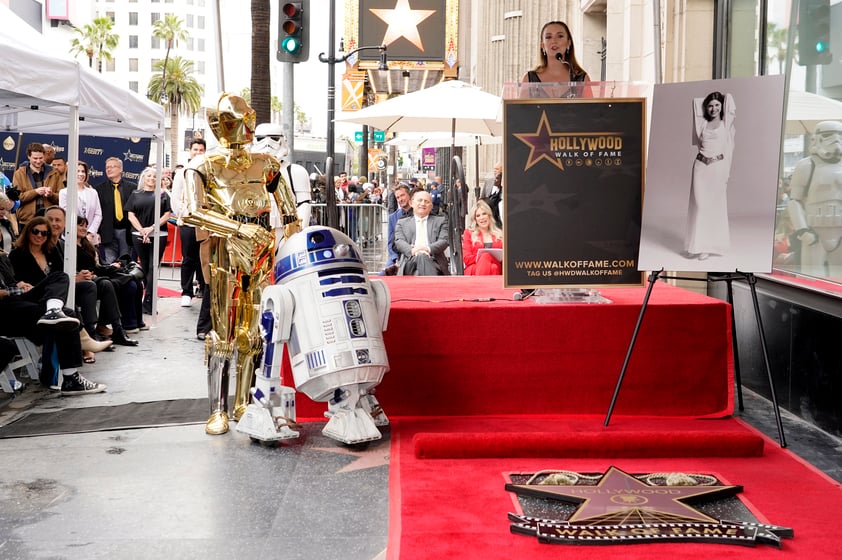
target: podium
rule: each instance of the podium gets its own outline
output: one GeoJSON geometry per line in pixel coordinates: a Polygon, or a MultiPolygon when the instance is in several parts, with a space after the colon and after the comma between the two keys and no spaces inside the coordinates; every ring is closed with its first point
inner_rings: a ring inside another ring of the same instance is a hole
{"type": "Polygon", "coordinates": [[[601,286],[642,286],[644,277],[637,265],[640,237],[646,145],[646,86],[641,84],[609,82],[537,83],[504,83],[503,92],[504,153],[503,208],[504,252],[504,286],[520,288],[589,288],[601,286]]]}

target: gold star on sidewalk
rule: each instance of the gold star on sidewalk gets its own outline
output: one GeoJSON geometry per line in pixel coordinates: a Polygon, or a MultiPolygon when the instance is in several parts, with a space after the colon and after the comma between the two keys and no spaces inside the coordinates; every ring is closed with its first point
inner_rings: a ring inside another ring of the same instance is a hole
{"type": "Polygon", "coordinates": [[[436,12],[436,10],[412,10],[408,0],[398,0],[394,9],[369,9],[372,13],[388,25],[387,30],[382,42],[387,46],[403,36],[420,50],[425,51],[422,42],[417,26],[436,12]]]}

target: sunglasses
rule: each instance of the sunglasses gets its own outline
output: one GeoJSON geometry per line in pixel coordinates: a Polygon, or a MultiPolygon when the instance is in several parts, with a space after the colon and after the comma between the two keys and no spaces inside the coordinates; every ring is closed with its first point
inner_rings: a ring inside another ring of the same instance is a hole
{"type": "Polygon", "coordinates": [[[32,235],[46,237],[48,237],[50,234],[49,230],[46,230],[34,229],[31,231],[32,235]]]}

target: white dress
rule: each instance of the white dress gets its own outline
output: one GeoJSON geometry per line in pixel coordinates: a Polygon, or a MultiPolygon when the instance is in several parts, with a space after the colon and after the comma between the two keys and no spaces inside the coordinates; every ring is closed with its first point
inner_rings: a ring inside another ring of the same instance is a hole
{"type": "Polygon", "coordinates": [[[722,255],[727,251],[730,245],[730,235],[727,200],[727,188],[732,158],[733,144],[733,129],[728,117],[716,128],[710,128],[705,120],[697,129],[699,141],[699,154],[708,159],[708,164],[698,158],[694,160],[688,214],[687,231],[685,243],[685,251],[692,255],[703,253],[722,255]]]}

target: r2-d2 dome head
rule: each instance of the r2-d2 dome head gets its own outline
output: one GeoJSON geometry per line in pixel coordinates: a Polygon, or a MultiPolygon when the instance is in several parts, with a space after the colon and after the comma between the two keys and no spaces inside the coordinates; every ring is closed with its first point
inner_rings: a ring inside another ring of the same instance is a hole
{"type": "Polygon", "coordinates": [[[282,127],[274,123],[260,123],[255,130],[252,151],[258,153],[269,153],[284,162],[289,153],[289,149],[282,127]]]}

